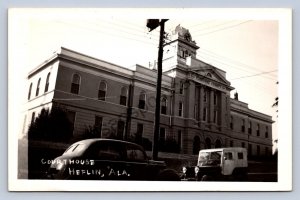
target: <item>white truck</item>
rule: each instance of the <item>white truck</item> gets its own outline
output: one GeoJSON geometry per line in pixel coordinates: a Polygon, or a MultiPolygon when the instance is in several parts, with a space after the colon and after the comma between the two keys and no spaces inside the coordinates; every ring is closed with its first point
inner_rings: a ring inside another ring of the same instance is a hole
{"type": "Polygon", "coordinates": [[[247,179],[248,164],[247,155],[247,151],[245,148],[237,147],[232,147],[228,148],[204,149],[199,151],[198,161],[197,162],[197,166],[189,167],[191,166],[184,166],[182,169],[182,177],[181,175],[182,180],[210,181],[227,181],[225,180],[234,181],[246,181],[247,179]]]}

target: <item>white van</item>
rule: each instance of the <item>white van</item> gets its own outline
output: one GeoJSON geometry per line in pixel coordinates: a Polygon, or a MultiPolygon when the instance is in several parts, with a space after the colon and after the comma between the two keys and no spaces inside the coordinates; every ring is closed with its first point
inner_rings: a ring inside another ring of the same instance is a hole
{"type": "Polygon", "coordinates": [[[205,149],[199,151],[197,166],[193,167],[183,167],[183,180],[194,180],[192,179],[205,181],[212,180],[237,180],[241,181],[247,179],[248,164],[247,157],[247,151],[245,148],[235,147],[229,148],[205,149]]]}

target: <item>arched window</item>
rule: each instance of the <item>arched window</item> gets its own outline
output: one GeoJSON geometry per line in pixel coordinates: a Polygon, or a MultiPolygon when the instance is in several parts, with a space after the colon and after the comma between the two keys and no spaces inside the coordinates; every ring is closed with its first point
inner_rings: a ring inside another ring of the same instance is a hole
{"type": "Polygon", "coordinates": [[[46,79],[45,89],[44,92],[48,92],[49,86],[50,72],[49,72],[46,79]]]}
{"type": "Polygon", "coordinates": [[[161,101],[161,114],[166,114],[167,112],[167,100],[164,96],[161,101]]]}
{"type": "Polygon", "coordinates": [[[107,84],[103,81],[101,81],[99,85],[98,96],[98,100],[106,101],[105,100],[107,88],[107,84]]]}
{"type": "Polygon", "coordinates": [[[139,101],[138,108],[143,109],[145,109],[146,98],[146,94],[143,92],[141,92],[139,97],[139,101]]]}
{"type": "Polygon", "coordinates": [[[71,93],[76,94],[80,93],[79,92],[81,78],[78,74],[74,74],[72,78],[71,91],[71,93]]]}
{"type": "Polygon", "coordinates": [[[199,136],[195,136],[193,142],[193,154],[198,154],[200,149],[200,140],[199,136]]]}
{"type": "Polygon", "coordinates": [[[178,114],[181,118],[183,115],[183,104],[180,100],[179,105],[179,109],[178,107],[179,111],[178,109],[179,113],[178,114]]]}
{"type": "Polygon", "coordinates": [[[221,148],[222,145],[220,140],[218,138],[215,142],[215,148],[221,148]]]}
{"type": "Polygon", "coordinates": [[[29,89],[28,96],[28,101],[31,97],[31,92],[32,88],[32,84],[31,82],[29,89]]]}
{"type": "Polygon", "coordinates": [[[120,105],[122,105],[126,106],[127,104],[127,99],[128,91],[126,87],[122,87],[121,91],[120,100],[120,105]]]}
{"type": "Polygon", "coordinates": [[[205,144],[207,149],[211,149],[211,142],[210,138],[206,138],[205,140],[205,144]]]}
{"type": "Polygon", "coordinates": [[[36,96],[40,95],[39,94],[40,86],[41,78],[39,78],[37,85],[36,92],[36,96]]]}

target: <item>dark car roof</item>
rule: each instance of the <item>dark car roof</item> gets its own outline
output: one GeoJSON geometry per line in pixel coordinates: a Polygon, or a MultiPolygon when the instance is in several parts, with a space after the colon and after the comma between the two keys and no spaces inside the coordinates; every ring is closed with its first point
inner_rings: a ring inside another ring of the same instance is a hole
{"type": "Polygon", "coordinates": [[[113,142],[127,144],[131,144],[142,147],[140,145],[130,142],[126,141],[113,139],[97,138],[92,138],[94,139],[87,139],[79,141],[76,142],[71,145],[78,144],[84,144],[89,145],[99,141],[113,142]]]}

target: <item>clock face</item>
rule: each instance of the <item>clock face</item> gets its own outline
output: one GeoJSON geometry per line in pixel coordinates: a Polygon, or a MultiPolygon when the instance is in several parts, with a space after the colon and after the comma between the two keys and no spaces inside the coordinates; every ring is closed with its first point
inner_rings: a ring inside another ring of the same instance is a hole
{"type": "Polygon", "coordinates": [[[191,36],[189,32],[187,32],[187,34],[186,32],[184,36],[187,41],[191,41],[191,36]]]}

